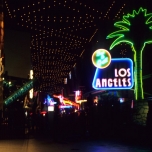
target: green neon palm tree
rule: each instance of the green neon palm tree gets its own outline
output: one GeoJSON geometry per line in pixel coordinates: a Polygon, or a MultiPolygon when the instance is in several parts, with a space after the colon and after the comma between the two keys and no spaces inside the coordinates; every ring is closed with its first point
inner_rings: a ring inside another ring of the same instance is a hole
{"type": "Polygon", "coordinates": [[[147,10],[142,8],[141,8],[137,11],[133,10],[133,13],[131,14],[124,15],[122,21],[119,21],[114,24],[115,28],[116,27],[120,29],[112,33],[107,36],[107,39],[112,38],[116,38],[113,42],[110,47],[110,50],[117,45],[123,42],[124,42],[130,45],[134,54],[134,60],[135,66],[134,70],[135,86],[134,91],[135,89],[135,98],[136,100],[140,100],[144,98],[143,92],[142,73],[142,53],[146,45],[152,43],[152,13],[147,14],[147,10]]]}

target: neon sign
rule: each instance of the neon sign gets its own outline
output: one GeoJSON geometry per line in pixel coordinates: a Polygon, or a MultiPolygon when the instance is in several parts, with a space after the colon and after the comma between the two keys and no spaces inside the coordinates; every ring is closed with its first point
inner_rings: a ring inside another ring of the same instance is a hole
{"type": "Polygon", "coordinates": [[[92,61],[94,65],[98,68],[102,69],[108,67],[111,61],[111,56],[109,52],[107,50],[103,49],[99,49],[95,51],[92,56],[92,61]]]}
{"type": "Polygon", "coordinates": [[[51,106],[57,103],[55,102],[54,102],[53,98],[50,97],[50,95],[46,95],[48,96],[46,97],[44,103],[42,103],[48,105],[46,106],[51,106]]]}
{"type": "Polygon", "coordinates": [[[59,98],[61,105],[58,107],[62,108],[61,107],[63,108],[65,106],[67,108],[66,106],[68,106],[68,108],[71,108],[72,106],[78,109],[79,109],[80,105],[79,104],[72,101],[66,98],[65,98],[61,95],[53,95],[53,97],[58,98],[59,98]]]}
{"type": "Polygon", "coordinates": [[[134,72],[135,78],[134,76],[135,82],[135,99],[138,100],[144,99],[143,89],[143,85],[142,68],[142,52],[143,52],[146,45],[147,44],[151,44],[152,42],[152,18],[152,13],[147,13],[147,9],[143,9],[141,6],[138,11],[136,10],[132,10],[134,11],[130,14],[124,15],[121,21],[116,22],[114,25],[118,29],[112,33],[107,36],[107,39],[114,38],[114,40],[110,46],[110,50],[114,48],[117,45],[124,42],[130,45],[132,50],[134,53],[134,61],[135,65],[134,72]],[[144,35],[144,37],[141,36],[141,32],[142,30],[142,35],[144,35]]]}
{"type": "Polygon", "coordinates": [[[75,91],[75,102],[78,102],[76,101],[81,100],[82,94],[82,92],[78,90],[79,91],[75,91]]]}
{"type": "Polygon", "coordinates": [[[111,63],[105,68],[98,68],[98,65],[96,66],[97,68],[95,72],[95,74],[92,85],[94,89],[101,90],[106,90],[123,89],[130,89],[132,88],[134,83],[133,78],[133,63],[131,59],[127,58],[113,58],[115,59],[110,59],[112,60],[108,62],[111,63]]]}

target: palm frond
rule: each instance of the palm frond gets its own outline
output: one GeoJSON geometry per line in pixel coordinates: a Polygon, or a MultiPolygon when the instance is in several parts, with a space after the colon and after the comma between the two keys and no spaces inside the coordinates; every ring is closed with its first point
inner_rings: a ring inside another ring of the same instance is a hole
{"type": "Polygon", "coordinates": [[[146,24],[148,24],[152,23],[152,19],[151,21],[152,17],[152,13],[148,14],[146,16],[146,24]]]}
{"type": "MultiPolygon", "coordinates": [[[[130,14],[124,15],[122,21],[119,21],[114,24],[115,27],[120,29],[112,33],[107,36],[107,39],[114,38],[116,38],[112,44],[111,43],[110,49],[114,48],[113,47],[121,42],[127,42],[125,41],[129,42],[129,44],[133,45],[133,41],[132,43],[131,40],[126,40],[126,35],[127,33],[131,36],[130,32],[129,34],[132,25],[131,24],[134,19],[135,17],[136,19],[136,16],[140,15],[144,17],[145,19],[145,25],[147,25],[151,32],[152,26],[152,13],[147,14],[147,9],[143,9],[141,6],[138,11],[134,10],[133,10],[132,14],[130,14]]],[[[148,44],[152,42],[149,39],[149,38],[148,36],[145,42],[142,43],[144,44],[148,44]]]]}
{"type": "Polygon", "coordinates": [[[143,13],[145,17],[147,13],[147,9],[143,9],[141,6],[138,11],[134,10],[133,11],[134,16],[136,16],[141,13],[143,13]]]}
{"type": "Polygon", "coordinates": [[[128,30],[118,30],[120,31],[116,31],[112,33],[107,36],[107,39],[111,38],[124,36],[127,31],[128,33],[128,30]]]}
{"type": "Polygon", "coordinates": [[[128,23],[126,24],[130,25],[129,16],[128,15],[124,15],[123,18],[123,22],[128,23]]]}
{"type": "Polygon", "coordinates": [[[114,25],[114,26],[125,30],[129,30],[129,26],[131,25],[123,21],[118,21],[120,22],[116,22],[114,25]]]}
{"type": "Polygon", "coordinates": [[[149,29],[152,29],[152,13],[150,13],[146,15],[146,23],[149,27],[149,29]]]}
{"type": "Polygon", "coordinates": [[[126,43],[130,44],[132,47],[133,43],[128,39],[124,38],[124,36],[122,36],[118,37],[112,44],[111,43],[110,50],[115,46],[123,42],[126,43]]]}
{"type": "Polygon", "coordinates": [[[144,45],[147,44],[151,44],[152,42],[152,40],[148,40],[150,41],[146,41],[144,44],[144,45]]]}

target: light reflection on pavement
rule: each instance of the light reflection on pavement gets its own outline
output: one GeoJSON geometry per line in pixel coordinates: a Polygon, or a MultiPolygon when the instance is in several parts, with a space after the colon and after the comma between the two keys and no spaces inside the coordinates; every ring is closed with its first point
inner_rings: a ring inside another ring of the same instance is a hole
{"type": "Polygon", "coordinates": [[[50,140],[42,139],[36,140],[38,139],[25,139],[27,140],[20,139],[22,140],[16,139],[18,140],[0,140],[0,152],[70,152],[74,151],[83,152],[151,152],[152,150],[150,147],[146,146],[140,146],[128,144],[117,142],[105,140],[92,141],[90,140],[86,141],[68,142],[55,142],[50,140]]]}

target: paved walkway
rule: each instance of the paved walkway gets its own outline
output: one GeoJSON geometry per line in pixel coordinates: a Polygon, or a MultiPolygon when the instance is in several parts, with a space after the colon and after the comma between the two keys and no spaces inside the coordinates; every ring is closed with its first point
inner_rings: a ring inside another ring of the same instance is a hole
{"type": "Polygon", "coordinates": [[[42,139],[26,139],[22,140],[16,139],[18,140],[0,140],[0,152],[70,152],[74,151],[83,152],[151,152],[152,150],[151,148],[147,146],[135,145],[123,143],[117,142],[119,141],[102,140],[94,141],[88,140],[84,141],[70,142],[54,142],[50,140],[42,139]]]}

